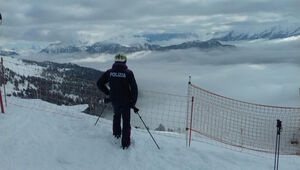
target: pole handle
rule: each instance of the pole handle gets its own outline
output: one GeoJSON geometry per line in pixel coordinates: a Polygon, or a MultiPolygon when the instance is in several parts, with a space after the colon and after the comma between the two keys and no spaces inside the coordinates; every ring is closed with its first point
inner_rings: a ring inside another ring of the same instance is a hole
{"type": "Polygon", "coordinates": [[[137,115],[139,111],[139,110],[136,106],[132,106],[132,108],[137,115]]]}

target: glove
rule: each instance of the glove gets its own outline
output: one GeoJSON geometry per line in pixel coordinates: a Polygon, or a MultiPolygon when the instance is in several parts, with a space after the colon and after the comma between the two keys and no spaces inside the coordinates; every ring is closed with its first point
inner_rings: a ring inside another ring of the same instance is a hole
{"type": "Polygon", "coordinates": [[[104,103],[110,103],[111,101],[112,100],[108,97],[105,97],[107,98],[104,98],[104,103]]]}
{"type": "Polygon", "coordinates": [[[132,108],[136,114],[137,112],[138,114],[139,110],[136,106],[132,106],[132,108]]]}
{"type": "Polygon", "coordinates": [[[104,98],[103,98],[99,100],[99,104],[106,104],[110,102],[111,102],[110,98],[106,97],[104,98]]]}

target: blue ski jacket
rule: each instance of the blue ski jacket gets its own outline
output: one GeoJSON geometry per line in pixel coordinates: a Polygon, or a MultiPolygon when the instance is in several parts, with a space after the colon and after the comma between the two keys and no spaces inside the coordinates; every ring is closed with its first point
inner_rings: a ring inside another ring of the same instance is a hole
{"type": "Polygon", "coordinates": [[[125,63],[119,62],[115,62],[112,67],[112,68],[108,70],[101,76],[97,82],[97,85],[100,90],[107,95],[109,95],[113,105],[124,106],[134,106],[137,100],[138,94],[138,89],[134,75],[132,71],[128,69],[125,63]],[[108,83],[109,84],[109,88],[105,85],[108,83]]]}

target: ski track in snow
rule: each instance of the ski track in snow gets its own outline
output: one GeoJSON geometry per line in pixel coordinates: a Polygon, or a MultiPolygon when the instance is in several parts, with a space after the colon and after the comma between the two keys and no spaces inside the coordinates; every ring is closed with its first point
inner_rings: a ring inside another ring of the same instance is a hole
{"type": "MultiPolygon", "coordinates": [[[[274,160],[229,150],[199,142],[193,141],[190,148],[185,147],[185,142],[184,138],[169,137],[161,135],[153,134],[162,150],[158,150],[146,130],[140,130],[132,129],[132,144],[128,150],[121,150],[120,143],[114,144],[112,134],[111,122],[101,118],[96,127],[94,124],[97,118],[92,116],[81,113],[78,107],[74,107],[73,113],[69,113],[70,117],[65,115],[26,109],[13,105],[9,103],[5,114],[0,114],[0,169],[7,170],[104,170],[127,170],[137,170],[144,169],[148,170],[169,169],[192,169],[209,170],[213,169],[230,170],[264,170],[273,169],[274,160]],[[77,116],[82,118],[75,118],[70,116],[77,116]]],[[[285,159],[281,159],[279,163],[279,169],[298,170],[300,166],[300,158],[294,156],[291,160],[285,159]]],[[[8,101],[17,99],[14,98],[8,98],[8,101]]],[[[54,105],[51,107],[63,107],[54,105]]],[[[22,102],[21,98],[16,101],[22,102]]],[[[25,102],[30,104],[30,100],[25,102]]],[[[41,104],[45,102],[39,101],[41,104]]]]}

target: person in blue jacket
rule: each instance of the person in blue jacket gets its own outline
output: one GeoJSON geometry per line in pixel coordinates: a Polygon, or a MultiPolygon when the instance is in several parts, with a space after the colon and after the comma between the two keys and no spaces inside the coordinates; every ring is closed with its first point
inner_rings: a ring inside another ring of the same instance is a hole
{"type": "Polygon", "coordinates": [[[131,131],[130,120],[130,108],[134,107],[137,101],[138,93],[138,89],[134,75],[132,71],[128,69],[127,64],[126,66],[127,57],[119,54],[115,56],[115,62],[111,69],[107,70],[99,79],[97,83],[98,88],[104,93],[109,96],[112,103],[113,108],[114,112],[113,121],[113,137],[120,138],[122,134],[122,145],[123,149],[129,148],[130,144],[130,135],[131,131]],[[121,115],[123,122],[122,131],[121,129],[121,115]],[[107,87],[107,83],[109,84],[109,88],[107,87]]]}

